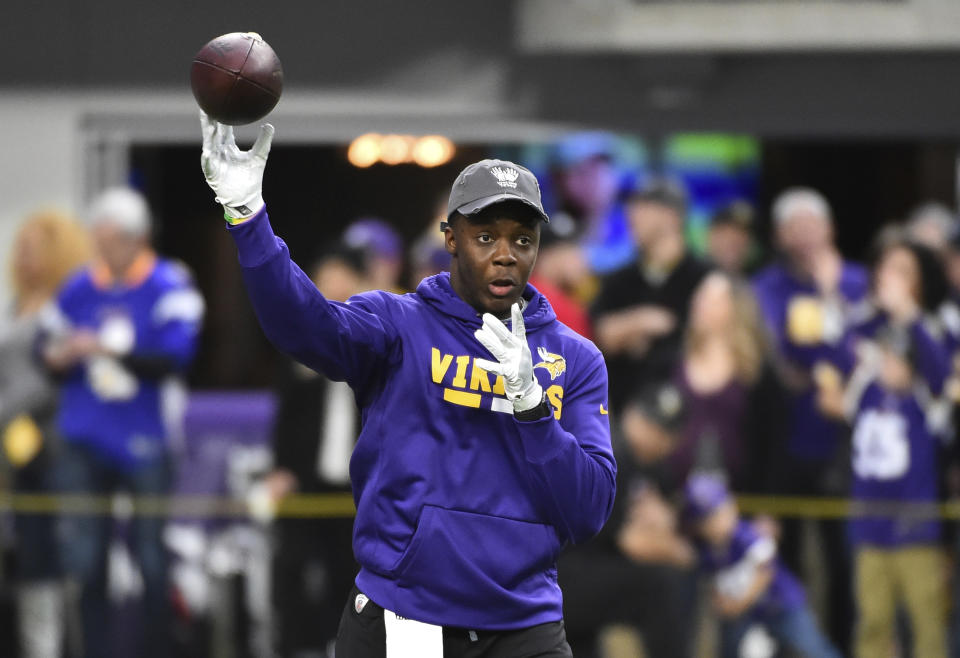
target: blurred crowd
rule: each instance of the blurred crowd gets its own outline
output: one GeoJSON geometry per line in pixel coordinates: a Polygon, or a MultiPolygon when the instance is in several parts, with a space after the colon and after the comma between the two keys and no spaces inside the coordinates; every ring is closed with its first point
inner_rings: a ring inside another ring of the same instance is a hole
{"type": "MultiPolygon", "coordinates": [[[[960,221],[946,206],[927,204],[875,234],[869,262],[852,262],[837,250],[831,202],[816,190],[800,187],[782,190],[768,209],[734,197],[715,207],[702,247],[694,251],[686,232],[690,199],[682,179],[648,176],[626,186],[612,135],[573,135],[553,146],[548,169],[552,221],[544,228],[532,284],[547,296],[561,321],[596,342],[608,362],[611,429],[619,466],[617,506],[599,538],[565,551],[559,568],[569,640],[578,658],[740,656],[960,658],[960,579],[953,575],[960,538],[937,504],[960,496],[960,463],[954,423],[960,390],[960,221]],[[759,218],[770,223],[770,245],[758,240],[759,218]],[[794,506],[776,505],[775,496],[790,496],[794,506]]],[[[166,533],[163,496],[171,492],[186,400],[185,378],[198,349],[205,305],[187,268],[151,249],[151,212],[142,194],[117,187],[99,194],[80,220],[46,209],[24,219],[10,254],[13,301],[0,320],[0,422],[5,484],[21,501],[3,532],[7,551],[2,586],[12,602],[5,621],[21,657],[208,655],[209,641],[192,615],[190,580],[172,578],[185,550],[166,533]],[[134,648],[118,653],[115,585],[118,541],[138,574],[134,648]],[[130,509],[121,525],[116,509],[43,510],[43,495],[120,493],[156,503],[151,509],[130,509]]],[[[354,569],[349,518],[278,518],[269,525],[270,586],[260,594],[269,613],[246,612],[250,623],[262,625],[228,655],[328,656],[354,569]]],[[[293,493],[348,493],[349,457],[361,422],[349,388],[290,361],[278,365],[271,453],[247,496],[269,509],[293,493]]],[[[324,295],[340,302],[370,288],[401,292],[448,267],[437,212],[408,247],[396,227],[378,217],[359,218],[303,268],[324,295]]]]}

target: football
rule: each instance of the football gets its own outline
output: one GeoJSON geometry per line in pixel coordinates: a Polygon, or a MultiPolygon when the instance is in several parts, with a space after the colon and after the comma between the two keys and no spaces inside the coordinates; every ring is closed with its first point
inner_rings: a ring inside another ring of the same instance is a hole
{"type": "Polygon", "coordinates": [[[258,34],[251,32],[236,32],[222,35],[210,41],[199,50],[192,62],[190,75],[193,94],[200,107],[213,119],[228,125],[240,125],[252,123],[264,117],[275,107],[281,96],[283,84],[283,73],[280,61],[273,49],[258,34]]]}

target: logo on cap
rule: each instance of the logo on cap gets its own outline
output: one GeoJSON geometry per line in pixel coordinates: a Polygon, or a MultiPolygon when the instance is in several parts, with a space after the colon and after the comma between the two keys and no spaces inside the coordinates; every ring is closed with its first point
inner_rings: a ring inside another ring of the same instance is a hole
{"type": "Polygon", "coordinates": [[[519,176],[519,172],[515,169],[509,168],[494,167],[489,171],[497,178],[499,186],[504,187],[517,188],[517,180],[519,176]]]}

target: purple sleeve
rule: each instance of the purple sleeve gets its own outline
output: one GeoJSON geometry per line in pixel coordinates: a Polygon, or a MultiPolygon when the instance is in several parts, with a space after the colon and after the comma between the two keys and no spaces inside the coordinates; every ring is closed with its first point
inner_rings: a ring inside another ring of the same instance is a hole
{"type": "Polygon", "coordinates": [[[576,543],[584,541],[597,534],[610,515],[615,497],[616,463],[612,451],[607,411],[607,377],[605,364],[598,352],[588,374],[563,398],[559,422],[553,415],[537,421],[516,423],[530,469],[533,485],[541,503],[564,539],[576,543]]]}
{"type": "Polygon", "coordinates": [[[269,340],[280,350],[306,365],[319,371],[332,380],[345,381],[357,391],[365,385],[373,371],[398,349],[398,338],[394,327],[377,308],[376,298],[369,296],[358,297],[346,304],[328,301],[289,256],[289,252],[282,240],[275,236],[264,208],[249,221],[228,227],[236,243],[246,286],[260,324],[269,340]]]}
{"type": "Polygon", "coordinates": [[[204,311],[204,303],[198,292],[191,285],[174,285],[161,297],[153,309],[154,319],[161,324],[157,341],[150,350],[135,349],[124,361],[136,371],[138,364],[145,365],[149,371],[151,363],[157,367],[156,376],[186,370],[192,362],[197,352],[204,311]],[[162,361],[169,363],[168,372],[163,372],[162,361]]]}
{"type": "Polygon", "coordinates": [[[911,327],[911,335],[915,348],[916,368],[918,373],[925,381],[933,394],[939,396],[942,392],[946,379],[950,376],[951,360],[945,345],[938,340],[927,330],[922,321],[917,320],[911,327]]]}
{"type": "Polygon", "coordinates": [[[176,370],[186,370],[194,359],[198,346],[198,326],[179,322],[164,328],[161,338],[161,354],[171,359],[176,370]]]}

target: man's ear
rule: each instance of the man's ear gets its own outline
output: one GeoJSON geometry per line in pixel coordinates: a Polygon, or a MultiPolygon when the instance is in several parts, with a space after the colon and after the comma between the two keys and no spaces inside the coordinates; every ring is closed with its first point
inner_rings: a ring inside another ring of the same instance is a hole
{"type": "Polygon", "coordinates": [[[446,251],[452,256],[456,254],[456,238],[454,228],[449,224],[447,224],[444,229],[444,243],[446,251]]]}

